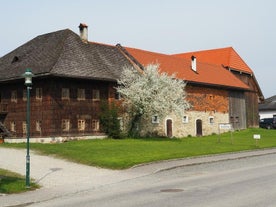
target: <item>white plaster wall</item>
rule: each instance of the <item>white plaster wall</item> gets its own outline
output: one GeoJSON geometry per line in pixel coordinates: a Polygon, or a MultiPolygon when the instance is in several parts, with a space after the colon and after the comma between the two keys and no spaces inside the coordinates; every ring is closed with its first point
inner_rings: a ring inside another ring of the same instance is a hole
{"type": "Polygon", "coordinates": [[[273,110],[269,111],[260,111],[259,113],[260,119],[267,118],[273,118],[273,115],[276,115],[276,111],[271,111],[273,110]]]}

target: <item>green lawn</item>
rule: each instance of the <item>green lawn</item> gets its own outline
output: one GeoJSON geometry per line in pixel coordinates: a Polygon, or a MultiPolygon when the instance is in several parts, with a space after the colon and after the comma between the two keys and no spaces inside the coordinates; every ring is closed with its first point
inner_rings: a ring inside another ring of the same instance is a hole
{"type": "Polygon", "coordinates": [[[0,193],[5,194],[19,193],[22,192],[35,189],[38,188],[38,185],[31,183],[31,187],[30,188],[26,188],[25,181],[25,177],[16,173],[6,170],[0,168],[0,193]]]}
{"type": "MultiPolygon", "coordinates": [[[[276,130],[256,129],[246,129],[248,130],[237,131],[232,133],[233,142],[232,144],[230,132],[220,135],[222,136],[215,135],[203,137],[194,137],[178,139],[160,138],[128,139],[116,139],[92,140],[74,141],[56,144],[31,144],[31,150],[36,150],[43,154],[53,155],[84,164],[114,169],[123,169],[128,168],[137,164],[161,160],[189,157],[196,156],[222,153],[256,149],[276,147],[276,130]],[[253,134],[260,134],[261,138],[257,144],[253,138],[253,134]],[[217,141],[220,136],[220,142],[217,141]]],[[[17,147],[24,148],[26,144],[2,144],[0,147],[17,147]]]]}

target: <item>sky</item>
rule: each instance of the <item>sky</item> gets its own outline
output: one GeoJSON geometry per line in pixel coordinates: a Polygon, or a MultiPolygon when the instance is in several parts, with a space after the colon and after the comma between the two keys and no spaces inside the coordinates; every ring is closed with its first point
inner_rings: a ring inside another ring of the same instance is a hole
{"type": "Polygon", "coordinates": [[[276,69],[274,65],[276,58],[276,0],[164,0],[65,0],[0,0],[0,58],[6,54],[39,35],[67,28],[79,34],[78,24],[83,23],[88,24],[88,40],[97,42],[115,45],[119,43],[123,46],[132,47],[167,54],[171,54],[227,47],[232,46],[253,71],[265,98],[276,95],[276,69]]]}

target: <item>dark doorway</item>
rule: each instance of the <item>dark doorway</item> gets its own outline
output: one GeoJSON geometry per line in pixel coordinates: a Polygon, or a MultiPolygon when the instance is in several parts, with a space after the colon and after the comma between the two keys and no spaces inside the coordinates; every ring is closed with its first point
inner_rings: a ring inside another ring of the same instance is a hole
{"type": "Polygon", "coordinates": [[[196,119],[196,136],[202,136],[202,120],[198,119],[197,121],[196,119]]]}
{"type": "Polygon", "coordinates": [[[167,129],[166,133],[168,137],[172,137],[173,136],[172,131],[172,120],[171,119],[167,119],[166,124],[166,131],[167,129]]]}
{"type": "Polygon", "coordinates": [[[1,114],[1,111],[0,113],[0,122],[4,123],[5,117],[6,119],[6,114],[1,114]]]}

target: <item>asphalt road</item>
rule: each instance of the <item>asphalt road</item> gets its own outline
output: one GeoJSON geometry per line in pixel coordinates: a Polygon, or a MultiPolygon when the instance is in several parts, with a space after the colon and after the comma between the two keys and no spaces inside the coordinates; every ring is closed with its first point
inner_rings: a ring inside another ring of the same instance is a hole
{"type": "Polygon", "coordinates": [[[74,193],[32,204],[27,206],[36,207],[59,207],[63,206],[70,207],[76,206],[89,207],[135,207],[148,206],[153,207],[157,206],[190,207],[263,207],[276,206],[276,154],[270,154],[261,156],[243,158],[235,160],[228,160],[189,166],[180,167],[158,172],[140,177],[133,178],[115,183],[91,188],[84,191],[74,193]]]}

